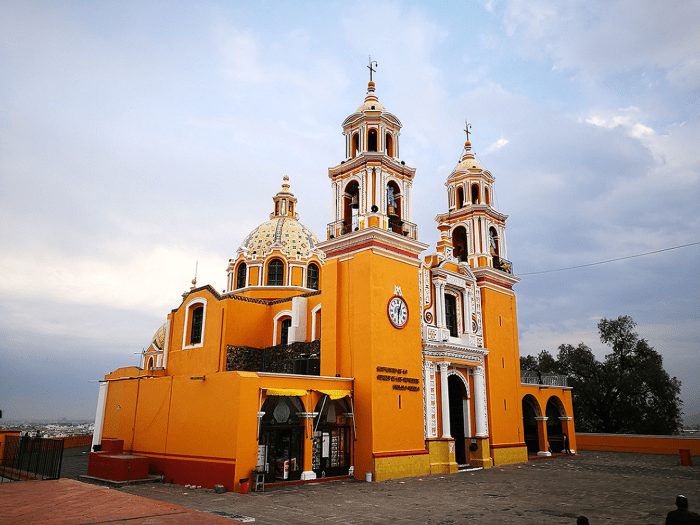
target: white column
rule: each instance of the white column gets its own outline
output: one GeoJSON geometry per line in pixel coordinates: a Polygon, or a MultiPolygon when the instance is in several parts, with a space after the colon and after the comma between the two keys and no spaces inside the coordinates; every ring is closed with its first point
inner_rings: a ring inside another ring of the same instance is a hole
{"type": "Polygon", "coordinates": [[[367,213],[371,212],[372,201],[372,197],[374,193],[375,189],[372,185],[372,169],[367,167],[365,175],[366,179],[365,188],[366,188],[365,203],[363,213],[367,213]]]}
{"type": "Polygon", "coordinates": [[[108,382],[101,382],[99,390],[94,427],[91,451],[94,451],[94,446],[101,444],[104,419],[108,386],[108,382]]]}
{"type": "Polygon", "coordinates": [[[474,389],[475,411],[476,433],[476,437],[488,437],[487,406],[485,382],[485,372],[483,366],[479,366],[474,369],[474,389]]]}
{"type": "Polygon", "coordinates": [[[430,415],[431,410],[430,397],[430,364],[428,361],[424,361],[423,366],[423,379],[424,411],[424,425],[425,439],[430,437],[430,415]]]}
{"type": "Polygon", "coordinates": [[[437,327],[441,328],[444,326],[443,317],[440,298],[442,296],[440,282],[438,281],[434,281],[435,299],[435,323],[437,327]]]}
{"type": "Polygon", "coordinates": [[[448,396],[448,382],[447,369],[450,363],[446,362],[439,363],[440,368],[441,386],[441,403],[442,425],[442,431],[443,433],[442,438],[451,438],[450,425],[449,394],[448,396]]]}
{"type": "Polygon", "coordinates": [[[439,325],[443,328],[446,328],[445,304],[445,283],[440,280],[440,291],[439,295],[438,300],[440,304],[441,320],[441,324],[439,325]]]}

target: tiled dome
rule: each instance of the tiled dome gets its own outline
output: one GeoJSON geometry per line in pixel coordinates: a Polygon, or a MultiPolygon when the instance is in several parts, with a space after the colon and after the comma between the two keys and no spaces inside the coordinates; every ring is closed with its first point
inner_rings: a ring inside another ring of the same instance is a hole
{"type": "Polygon", "coordinates": [[[166,333],[166,327],[167,323],[164,323],[156,332],[152,338],[151,345],[157,350],[163,351],[165,341],[166,333]]]}
{"type": "Polygon", "coordinates": [[[306,259],[312,251],[316,251],[316,246],[319,241],[315,234],[308,228],[292,217],[284,217],[278,216],[262,224],[253,230],[245,239],[241,247],[248,250],[249,256],[254,254],[258,258],[264,257],[272,251],[273,245],[279,249],[288,257],[293,258],[299,256],[306,259]]]}

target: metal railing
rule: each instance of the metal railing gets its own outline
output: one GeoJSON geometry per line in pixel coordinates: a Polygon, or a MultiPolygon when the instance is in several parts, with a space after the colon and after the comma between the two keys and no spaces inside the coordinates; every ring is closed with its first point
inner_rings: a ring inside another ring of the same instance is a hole
{"type": "Polygon", "coordinates": [[[504,272],[512,275],[514,273],[513,268],[513,263],[506,259],[494,255],[493,260],[494,269],[495,268],[504,272]]]}
{"type": "MultiPolygon", "coordinates": [[[[398,216],[390,216],[386,224],[386,230],[405,236],[412,239],[416,239],[417,233],[417,225],[410,222],[401,220],[398,216]]],[[[359,226],[359,221],[350,226],[343,220],[339,220],[327,224],[327,233],[329,239],[341,236],[356,230],[359,226]]]]}
{"type": "Polygon", "coordinates": [[[6,436],[2,459],[0,465],[0,476],[13,481],[28,480],[54,480],[60,477],[64,443],[63,439],[39,438],[31,438],[27,436],[6,436]]]}
{"type": "Polygon", "coordinates": [[[526,374],[521,373],[521,384],[532,385],[540,385],[558,387],[568,387],[567,380],[567,376],[563,375],[555,375],[551,374],[538,376],[530,374],[524,375],[526,374]]]}

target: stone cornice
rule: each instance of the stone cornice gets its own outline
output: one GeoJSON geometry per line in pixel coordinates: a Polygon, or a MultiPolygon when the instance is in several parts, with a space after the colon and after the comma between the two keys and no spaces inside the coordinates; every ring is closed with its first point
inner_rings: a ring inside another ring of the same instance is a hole
{"type": "Polygon", "coordinates": [[[519,278],[505,272],[489,267],[484,266],[482,267],[478,267],[471,269],[477,280],[477,284],[481,284],[483,282],[489,282],[509,288],[519,282],[519,278]]]}
{"type": "Polygon", "coordinates": [[[444,278],[448,284],[455,284],[453,279],[458,279],[465,282],[465,286],[476,282],[476,278],[471,269],[460,266],[460,270],[466,270],[465,274],[454,272],[443,267],[438,266],[431,268],[431,273],[434,279],[436,277],[444,278]]]}
{"type": "Polygon", "coordinates": [[[489,353],[485,348],[469,347],[442,342],[423,341],[423,357],[428,358],[446,360],[455,359],[467,361],[474,361],[483,364],[485,356],[489,353]]]}
{"type": "Polygon", "coordinates": [[[484,204],[467,204],[465,207],[445,213],[439,214],[435,217],[435,221],[439,223],[444,221],[451,220],[458,218],[465,218],[470,215],[480,212],[490,217],[495,220],[504,222],[508,219],[508,215],[503,214],[484,204]]]}
{"type": "Polygon", "coordinates": [[[334,167],[328,169],[329,178],[333,179],[339,175],[348,171],[352,171],[364,165],[369,165],[373,167],[379,167],[385,165],[392,170],[407,177],[412,180],[415,176],[416,168],[412,168],[389,156],[384,152],[362,152],[353,159],[348,160],[334,167]]]}
{"type": "Polygon", "coordinates": [[[353,251],[367,247],[372,247],[383,248],[387,250],[415,258],[421,253],[428,248],[427,244],[375,227],[369,227],[364,229],[353,232],[319,243],[318,247],[325,252],[327,257],[335,257],[353,251]]]}

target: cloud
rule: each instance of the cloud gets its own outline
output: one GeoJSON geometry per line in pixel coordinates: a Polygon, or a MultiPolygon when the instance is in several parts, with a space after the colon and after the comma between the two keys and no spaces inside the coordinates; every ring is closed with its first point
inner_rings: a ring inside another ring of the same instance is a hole
{"type": "Polygon", "coordinates": [[[507,34],[517,42],[519,52],[528,57],[552,60],[554,67],[578,71],[585,78],[596,78],[616,72],[628,72],[640,68],[658,68],[664,71],[668,82],[677,89],[700,88],[700,64],[696,58],[700,53],[700,41],[695,37],[700,31],[700,7],[694,1],[678,1],[671,10],[652,0],[615,0],[577,1],[511,0],[505,9],[503,21],[507,34]]]}

